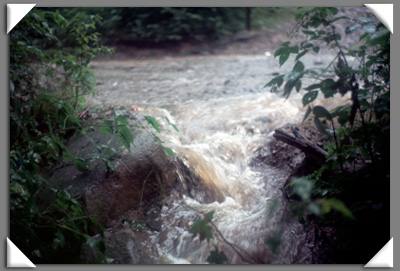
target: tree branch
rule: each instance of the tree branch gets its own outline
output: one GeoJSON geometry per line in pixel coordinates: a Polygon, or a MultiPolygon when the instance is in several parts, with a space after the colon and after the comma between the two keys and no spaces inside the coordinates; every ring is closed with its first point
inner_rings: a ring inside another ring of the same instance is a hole
{"type": "Polygon", "coordinates": [[[292,126],[291,130],[293,135],[290,134],[280,129],[276,129],[274,135],[273,135],[277,140],[282,141],[290,145],[299,149],[305,153],[306,157],[318,163],[323,164],[328,154],[327,152],[306,138],[301,134],[300,130],[296,126],[292,126]]]}

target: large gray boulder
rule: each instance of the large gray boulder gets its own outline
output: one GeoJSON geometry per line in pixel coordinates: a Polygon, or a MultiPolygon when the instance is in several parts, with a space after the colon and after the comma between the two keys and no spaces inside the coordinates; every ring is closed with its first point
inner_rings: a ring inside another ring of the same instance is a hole
{"type": "MultiPolygon", "coordinates": [[[[225,197],[221,189],[216,184],[213,179],[215,175],[210,168],[203,168],[201,164],[195,163],[194,154],[172,156],[165,152],[160,143],[149,133],[143,129],[132,129],[134,140],[130,150],[124,150],[113,157],[116,168],[113,172],[108,172],[104,164],[100,159],[96,159],[90,163],[88,172],[79,172],[72,163],[55,171],[49,181],[54,188],[67,188],[72,197],[79,199],[88,213],[98,220],[104,228],[113,227],[118,225],[126,214],[134,210],[144,211],[155,203],[159,203],[173,190],[180,195],[185,194],[203,203],[210,203],[215,201],[222,202],[225,197]]],[[[121,148],[122,144],[118,137],[99,131],[94,131],[70,140],[68,147],[76,156],[88,159],[97,153],[96,146],[105,145],[117,149],[121,148]]],[[[42,194],[45,203],[52,195],[50,190],[42,194]]]]}
{"type": "MultiPolygon", "coordinates": [[[[99,159],[92,162],[88,172],[79,172],[74,165],[69,165],[54,172],[50,180],[54,188],[67,188],[72,196],[81,200],[86,210],[105,227],[115,226],[126,213],[141,206],[145,207],[159,199],[175,186],[177,180],[174,165],[174,158],[165,152],[160,144],[147,132],[141,129],[132,130],[134,138],[134,144],[129,151],[125,150],[114,157],[116,168],[113,172],[108,172],[103,162],[99,159]]],[[[87,158],[96,153],[95,145],[106,145],[117,149],[123,145],[117,137],[99,131],[95,131],[71,140],[68,146],[71,152],[78,156],[87,158]]],[[[51,197],[49,193],[44,197],[51,197]]]]}
{"type": "MultiPolygon", "coordinates": [[[[101,159],[94,159],[89,165],[89,170],[85,172],[78,171],[72,163],[55,170],[49,181],[54,188],[63,188],[68,190],[71,196],[79,200],[87,213],[98,221],[105,230],[106,257],[114,259],[114,263],[125,264],[140,264],[153,263],[157,260],[148,258],[149,248],[141,246],[148,237],[148,232],[163,230],[163,221],[158,211],[162,204],[168,204],[168,197],[171,200],[184,194],[204,203],[224,200],[224,195],[213,182],[214,174],[195,162],[188,153],[184,155],[179,153],[179,147],[176,156],[169,155],[162,146],[150,133],[143,129],[132,129],[133,143],[130,150],[124,149],[112,158],[116,168],[110,173],[101,159]],[[143,217],[146,229],[141,233],[135,232],[128,228],[122,230],[123,222],[127,217],[138,222],[139,217],[134,216],[140,213],[143,217]]],[[[100,131],[93,131],[71,139],[68,145],[69,151],[79,157],[89,159],[96,156],[96,146],[106,145],[117,150],[124,146],[119,138],[100,131]]],[[[97,252],[85,245],[81,257],[82,261],[90,262],[98,258],[97,252]]],[[[50,189],[41,193],[40,197],[42,206],[46,207],[54,196],[54,192],[50,189]]]]}

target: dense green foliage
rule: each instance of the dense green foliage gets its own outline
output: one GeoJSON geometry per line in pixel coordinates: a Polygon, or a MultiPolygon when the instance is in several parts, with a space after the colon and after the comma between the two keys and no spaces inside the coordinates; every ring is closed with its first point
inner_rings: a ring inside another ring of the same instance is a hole
{"type": "MultiPolygon", "coordinates": [[[[56,8],[68,18],[69,18],[79,11],[85,14],[96,14],[104,18],[98,29],[108,44],[113,44],[120,41],[135,41],[152,43],[166,41],[196,40],[199,41],[220,39],[225,36],[246,28],[246,8],[210,7],[205,7],[201,8],[197,7],[141,7],[107,8],[91,8],[56,8]]],[[[268,16],[287,10],[287,8],[252,8],[251,15],[251,23],[254,28],[262,28],[268,21],[268,16]]]]}
{"type": "MultiPolygon", "coordinates": [[[[351,220],[370,221],[368,214],[378,220],[385,220],[376,229],[384,234],[388,231],[390,142],[390,31],[372,15],[355,18],[347,16],[338,16],[338,8],[314,8],[312,9],[302,9],[296,16],[297,23],[291,35],[301,35],[305,37],[298,43],[284,42],[274,55],[279,58],[279,65],[284,65],[292,54],[295,57],[292,71],[286,74],[277,76],[265,85],[275,92],[282,87],[284,97],[289,98],[293,90],[303,93],[303,105],[308,108],[304,120],[308,120],[311,116],[316,127],[323,137],[327,138],[327,143],[324,147],[328,154],[324,165],[309,175],[292,181],[289,186],[291,193],[296,195],[300,201],[293,205],[293,212],[303,223],[307,214],[321,216],[335,210],[351,220]],[[311,53],[320,54],[322,50],[334,53],[335,57],[328,67],[321,69],[307,69],[300,59],[311,53]],[[349,97],[346,101],[330,111],[322,106],[314,104],[320,95],[325,99],[331,99],[338,95],[349,97]],[[358,44],[346,44],[342,39],[342,35],[352,35],[358,39],[358,44]],[[311,79],[315,82],[302,89],[302,79],[311,79]],[[346,27],[341,35],[338,30],[339,24],[346,27]],[[329,73],[335,76],[324,76],[329,73]]],[[[349,238],[365,238],[358,234],[371,228],[371,224],[366,227],[360,222],[351,224],[346,224],[349,228],[357,226],[364,228],[349,238]]]]}
{"type": "MultiPolygon", "coordinates": [[[[80,117],[82,109],[85,113],[85,95],[94,95],[95,79],[89,64],[96,56],[113,53],[112,49],[101,45],[100,34],[97,27],[102,25],[100,16],[77,12],[64,16],[58,10],[38,8],[31,11],[10,33],[10,217],[10,239],[35,263],[78,263],[81,249],[84,242],[97,249],[101,257],[98,261],[104,263],[112,260],[104,257],[106,246],[101,225],[86,213],[80,202],[65,189],[51,187],[49,179],[55,170],[71,165],[83,173],[89,173],[92,162],[101,161],[109,173],[115,169],[114,157],[124,149],[130,149],[133,143],[133,136],[129,127],[132,126],[123,115],[116,115],[114,111],[112,119],[94,120],[85,120],[80,117]],[[87,153],[82,157],[78,156],[68,148],[68,140],[76,136],[86,137],[93,145],[94,153],[87,153]],[[120,149],[97,143],[88,135],[96,129],[107,134],[117,137],[122,144],[120,149]],[[53,195],[51,199],[43,199],[40,195],[49,191],[53,195]],[[100,233],[100,238],[91,238],[95,233],[100,233]]],[[[162,129],[156,119],[150,116],[144,116],[150,126],[160,133],[162,129]]],[[[139,127],[147,130],[158,142],[163,143],[156,134],[144,127],[139,127]]],[[[170,155],[176,155],[171,149],[161,146],[170,155]]],[[[169,124],[178,131],[177,127],[166,118],[169,124]]]]}
{"type": "MultiPolygon", "coordinates": [[[[111,160],[112,154],[118,152],[105,145],[97,146],[94,142],[97,152],[86,157],[78,157],[68,149],[66,142],[73,136],[82,135],[87,136],[86,132],[102,125],[86,122],[78,117],[78,110],[82,109],[85,102],[84,95],[91,93],[94,85],[94,78],[89,66],[90,60],[102,53],[111,53],[110,49],[100,45],[99,34],[95,32],[99,17],[79,14],[68,20],[58,13],[33,9],[13,30],[10,35],[10,220],[10,239],[35,263],[77,263],[82,243],[86,241],[99,250],[100,255],[104,255],[105,245],[102,240],[95,241],[90,237],[97,228],[102,236],[101,226],[93,219],[87,215],[79,202],[71,196],[67,189],[52,188],[48,181],[49,176],[57,168],[72,164],[80,171],[85,172],[89,171],[89,163],[95,159],[101,159],[110,171],[113,167],[111,160]],[[52,201],[42,203],[37,196],[46,189],[52,191],[54,196],[52,201]]],[[[114,116],[112,133],[119,137],[127,149],[132,141],[132,136],[127,128],[127,122],[123,116],[114,116]]],[[[110,121],[104,120],[104,127],[99,129],[108,131],[110,121]]]]}

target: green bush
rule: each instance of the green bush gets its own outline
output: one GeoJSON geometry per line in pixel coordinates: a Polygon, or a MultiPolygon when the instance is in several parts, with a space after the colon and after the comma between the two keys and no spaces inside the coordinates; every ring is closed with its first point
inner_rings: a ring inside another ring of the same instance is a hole
{"type": "Polygon", "coordinates": [[[345,16],[338,16],[338,8],[314,8],[301,10],[296,16],[297,24],[292,33],[293,35],[302,34],[305,38],[294,45],[289,41],[283,43],[279,49],[275,51],[274,56],[279,58],[280,66],[284,65],[291,55],[294,55],[294,65],[291,72],[275,77],[265,85],[275,92],[282,88],[284,97],[288,99],[294,89],[298,92],[303,91],[303,106],[307,108],[304,121],[312,116],[315,126],[328,141],[324,148],[328,151],[328,156],[323,166],[312,174],[291,183],[293,190],[305,203],[304,207],[310,213],[318,215],[329,213],[332,209],[338,211],[348,218],[354,218],[351,210],[363,200],[366,205],[377,195],[373,195],[374,186],[365,180],[362,187],[355,180],[360,178],[360,164],[372,173],[365,176],[385,176],[389,175],[390,131],[390,33],[382,23],[372,16],[363,16],[356,18],[345,16]],[[301,59],[312,53],[319,54],[321,50],[332,50],[335,56],[332,62],[325,69],[306,68],[301,59]],[[343,96],[347,94],[350,98],[330,111],[323,107],[312,103],[321,95],[326,99],[331,99],[337,94],[343,96]],[[340,24],[345,27],[344,35],[351,35],[358,40],[358,44],[345,44],[337,29],[340,24]],[[365,186],[370,185],[368,194],[359,196],[349,193],[351,184],[362,191],[366,190],[365,186]],[[301,81],[305,78],[312,78],[314,83],[304,88],[301,81]],[[335,74],[335,78],[327,78],[322,75],[328,72],[335,74]]]}
{"type": "MultiPolygon", "coordinates": [[[[132,146],[133,136],[129,128],[130,124],[124,116],[113,113],[113,120],[104,119],[100,122],[91,120],[84,120],[79,117],[79,112],[85,108],[85,95],[94,94],[95,79],[89,64],[96,56],[113,53],[111,49],[101,45],[100,35],[96,30],[101,21],[100,16],[81,13],[70,14],[67,19],[59,11],[51,9],[35,8],[14,28],[10,35],[10,226],[10,239],[35,263],[78,263],[82,244],[86,242],[97,249],[102,257],[96,262],[103,263],[111,262],[103,256],[106,248],[102,227],[96,220],[86,214],[79,201],[71,196],[67,189],[57,189],[52,187],[48,180],[54,170],[69,165],[74,165],[76,169],[84,173],[89,172],[90,164],[96,160],[102,161],[108,173],[116,167],[112,161],[115,154],[132,146]],[[67,147],[68,140],[74,136],[86,136],[93,144],[95,153],[89,153],[80,158],[67,147]],[[97,130],[117,137],[122,143],[122,148],[117,150],[104,144],[99,145],[88,136],[87,132],[97,130]],[[52,190],[55,199],[48,203],[41,202],[39,195],[46,190],[52,190]],[[97,232],[103,238],[97,239],[90,237],[97,232]]],[[[152,116],[146,116],[146,120],[159,134],[161,126],[152,116]]],[[[167,154],[176,155],[170,148],[163,147],[167,154]]],[[[154,133],[148,131],[158,142],[163,143],[154,133]]],[[[178,128],[167,119],[168,123],[178,132],[178,128]]]]}
{"type": "Polygon", "coordinates": [[[291,33],[292,36],[303,36],[298,43],[284,42],[274,54],[279,60],[280,66],[284,65],[291,55],[295,58],[291,73],[276,76],[265,85],[273,92],[282,91],[285,98],[289,98],[294,89],[303,94],[302,103],[307,110],[303,121],[311,119],[315,126],[327,143],[324,148],[328,153],[323,165],[309,175],[298,178],[293,178],[286,188],[292,195],[288,215],[295,218],[306,227],[310,225],[315,225],[316,238],[315,243],[319,250],[328,243],[329,256],[317,251],[317,260],[326,263],[356,263],[368,261],[387,241],[389,237],[390,201],[390,77],[390,32],[372,14],[355,17],[338,15],[338,8],[322,8],[301,9],[296,15],[297,24],[291,33]],[[335,57],[325,69],[307,68],[301,60],[312,54],[326,53],[328,49],[335,57]],[[338,95],[349,98],[330,111],[323,107],[314,103],[319,96],[325,99],[331,99],[338,95]],[[349,44],[344,41],[343,35],[350,36],[357,42],[349,44]],[[334,238],[326,234],[326,226],[334,229],[334,238]],[[303,87],[303,81],[306,78],[314,80],[311,85],[303,87]],[[327,72],[336,76],[324,76],[327,72]]]}
{"type": "MultiPolygon", "coordinates": [[[[88,170],[88,161],[73,154],[66,146],[67,140],[74,135],[83,134],[94,127],[84,122],[77,116],[78,111],[84,104],[84,96],[92,91],[94,84],[94,77],[88,65],[93,58],[102,53],[111,53],[110,49],[99,45],[99,34],[94,31],[99,20],[97,16],[88,17],[78,14],[69,21],[56,12],[33,9],[10,33],[10,238],[33,263],[78,263],[79,253],[82,243],[88,241],[96,227],[102,235],[101,226],[84,212],[79,202],[70,195],[66,189],[56,189],[51,187],[47,179],[55,168],[71,163],[79,170],[84,172],[88,170]],[[45,189],[52,189],[55,199],[46,206],[41,206],[37,196],[45,189]]],[[[103,255],[105,248],[104,242],[91,242],[103,255]]],[[[123,120],[119,119],[122,124],[126,124],[123,120]]],[[[121,126],[118,131],[125,129],[121,126]]]]}

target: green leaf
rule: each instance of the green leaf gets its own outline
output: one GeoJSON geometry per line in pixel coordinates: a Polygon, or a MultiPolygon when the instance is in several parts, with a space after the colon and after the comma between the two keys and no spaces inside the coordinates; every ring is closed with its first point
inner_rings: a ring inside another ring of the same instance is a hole
{"type": "Polygon", "coordinates": [[[318,46],[314,46],[312,50],[316,53],[318,53],[320,51],[320,47],[318,46]]]}
{"type": "Polygon", "coordinates": [[[314,115],[318,118],[325,118],[329,120],[332,120],[332,116],[331,115],[324,107],[320,106],[315,106],[313,109],[313,111],[314,115]]]}
{"type": "Polygon", "coordinates": [[[131,149],[130,148],[131,143],[133,143],[133,136],[131,132],[128,128],[124,126],[125,127],[121,127],[118,134],[121,141],[127,149],[131,149]]]}
{"type": "Polygon", "coordinates": [[[277,87],[283,86],[282,85],[284,81],[284,75],[279,75],[281,76],[277,76],[276,79],[276,83],[277,87]]]}
{"type": "Polygon", "coordinates": [[[297,91],[299,91],[301,87],[301,83],[300,79],[304,74],[306,72],[293,72],[286,74],[284,78],[287,80],[288,80],[285,85],[284,88],[284,93],[283,95],[287,98],[289,97],[293,88],[296,87],[297,91]]]}
{"type": "Polygon", "coordinates": [[[176,153],[171,149],[167,147],[163,146],[162,147],[168,154],[172,156],[176,156],[176,153]]]}
{"type": "Polygon", "coordinates": [[[281,47],[288,47],[290,43],[290,41],[285,41],[287,42],[283,42],[281,45],[281,47]]]}
{"type": "Polygon", "coordinates": [[[370,33],[374,33],[376,30],[376,28],[374,24],[370,23],[368,24],[363,25],[363,28],[365,32],[370,33]]]}
{"type": "Polygon", "coordinates": [[[109,131],[109,133],[112,133],[110,134],[114,133],[114,130],[113,125],[111,121],[107,119],[103,119],[103,124],[105,125],[101,127],[103,127],[109,131]]]}
{"type": "Polygon", "coordinates": [[[307,35],[310,35],[314,36],[315,34],[315,32],[314,31],[306,30],[302,30],[303,33],[307,35]]]}
{"type": "Polygon", "coordinates": [[[35,152],[39,154],[40,155],[42,155],[46,153],[47,151],[48,153],[48,145],[42,142],[32,142],[32,147],[34,151],[35,152]]]}
{"type": "Polygon", "coordinates": [[[290,50],[288,49],[287,49],[283,51],[280,56],[279,61],[280,66],[282,66],[288,59],[290,54],[290,50]]]}
{"type": "Polygon", "coordinates": [[[86,135],[86,129],[84,128],[83,127],[80,131],[81,134],[86,135]]]}
{"type": "Polygon", "coordinates": [[[350,21],[354,21],[354,18],[349,16],[338,16],[340,17],[336,17],[329,21],[332,25],[333,22],[337,22],[336,21],[344,19],[350,21]]]}
{"type": "Polygon", "coordinates": [[[365,33],[359,37],[359,41],[360,41],[367,38],[369,35],[368,33],[365,33]]]}
{"type": "Polygon", "coordinates": [[[342,201],[336,199],[330,198],[332,199],[319,199],[315,202],[317,203],[321,206],[321,210],[323,214],[329,213],[331,210],[335,210],[339,212],[345,216],[346,217],[351,219],[355,219],[354,215],[352,213],[346,206],[342,201]]]}
{"type": "Polygon", "coordinates": [[[80,158],[74,160],[74,164],[76,168],[77,169],[82,172],[88,172],[89,170],[87,163],[82,159],[80,158]]]}
{"type": "Polygon", "coordinates": [[[332,88],[321,88],[321,92],[323,93],[325,98],[333,97],[335,92],[334,91],[332,88]]]}
{"type": "Polygon", "coordinates": [[[159,132],[160,132],[160,126],[159,124],[153,117],[149,116],[145,116],[145,118],[149,124],[151,124],[156,131],[159,132]]]}
{"type": "Polygon", "coordinates": [[[126,118],[126,117],[122,115],[118,115],[115,120],[116,122],[121,124],[124,125],[129,125],[129,123],[126,118]]]}
{"type": "Polygon", "coordinates": [[[373,45],[381,44],[384,43],[389,42],[390,36],[390,31],[386,28],[383,29],[378,31],[371,35],[370,40],[369,38],[368,44],[373,45]]]}
{"type": "Polygon", "coordinates": [[[321,214],[321,209],[319,205],[318,207],[318,205],[314,203],[310,203],[307,207],[307,210],[311,213],[318,216],[319,215],[321,214]]]}
{"type": "Polygon", "coordinates": [[[56,136],[52,134],[51,137],[52,139],[61,149],[66,150],[67,148],[62,142],[59,137],[56,136]]]}
{"type": "Polygon", "coordinates": [[[201,242],[202,241],[205,239],[207,239],[208,244],[212,237],[211,227],[207,221],[203,220],[199,220],[194,223],[189,231],[191,233],[195,235],[198,233],[200,237],[201,242]]]}
{"type": "Polygon", "coordinates": [[[283,48],[278,48],[274,53],[274,58],[275,58],[281,54],[283,50],[283,48]]]}
{"type": "Polygon", "coordinates": [[[333,97],[335,92],[334,91],[335,81],[332,79],[329,78],[324,80],[320,83],[321,87],[320,87],[323,94],[324,94],[325,98],[333,97]]]}
{"type": "Polygon", "coordinates": [[[213,218],[213,214],[214,216],[215,211],[210,211],[212,212],[208,212],[206,215],[206,216],[208,220],[212,220],[213,218]]]}
{"type": "Polygon", "coordinates": [[[295,20],[297,21],[303,17],[304,15],[308,13],[305,9],[300,9],[295,15],[295,20]]]}
{"type": "Polygon", "coordinates": [[[309,52],[309,50],[305,50],[301,52],[296,56],[295,61],[297,61],[303,56],[309,52]]]}
{"type": "Polygon", "coordinates": [[[312,91],[307,93],[303,96],[302,100],[303,104],[304,107],[315,100],[318,96],[319,91],[312,91]]]}
{"type": "Polygon", "coordinates": [[[297,46],[292,46],[294,47],[290,47],[290,53],[297,54],[298,54],[299,50],[299,47],[297,46]]]}
{"type": "Polygon", "coordinates": [[[308,91],[316,89],[321,87],[321,84],[313,84],[305,88],[304,89],[308,91]]]}
{"type": "Polygon", "coordinates": [[[284,87],[284,95],[286,98],[287,99],[290,95],[292,90],[295,86],[298,80],[291,80],[287,81],[284,87]]]}
{"type": "Polygon", "coordinates": [[[299,92],[301,90],[302,82],[301,80],[298,80],[295,84],[296,91],[299,92]]]}
{"type": "Polygon", "coordinates": [[[372,22],[372,18],[366,17],[359,17],[358,20],[364,23],[371,23],[372,22]]]}
{"type": "Polygon", "coordinates": [[[313,69],[309,69],[308,71],[307,69],[307,73],[313,75],[315,77],[319,77],[320,74],[314,70],[313,69]]]}
{"type": "Polygon", "coordinates": [[[293,72],[295,71],[291,72],[290,72],[285,75],[284,75],[283,79],[286,81],[295,80],[299,79],[302,75],[304,73],[298,72],[293,72]]]}
{"type": "Polygon", "coordinates": [[[314,122],[318,130],[323,134],[327,136],[329,136],[329,135],[326,130],[325,128],[317,117],[315,117],[314,120],[314,122]]]}
{"type": "Polygon", "coordinates": [[[318,28],[322,22],[321,19],[317,18],[319,17],[315,17],[311,20],[310,21],[310,25],[315,28],[318,28]]]}
{"type": "Polygon", "coordinates": [[[295,65],[294,66],[292,71],[295,72],[303,72],[305,67],[303,63],[301,61],[297,61],[295,65]]]}
{"type": "Polygon", "coordinates": [[[270,92],[272,93],[276,93],[277,91],[277,86],[273,86],[272,88],[271,86],[270,92]]]}
{"type": "Polygon", "coordinates": [[[155,140],[161,143],[164,143],[164,141],[163,141],[156,135],[152,132],[151,133],[155,140]]]}
{"type": "Polygon", "coordinates": [[[308,117],[312,111],[311,107],[309,105],[308,108],[304,117],[303,122],[307,120],[308,117]]]}
{"type": "Polygon", "coordinates": [[[171,123],[169,119],[166,117],[165,118],[172,127],[178,132],[179,132],[179,130],[175,124],[171,123]]]}
{"type": "Polygon", "coordinates": [[[338,12],[339,11],[338,8],[332,7],[328,7],[327,9],[332,15],[336,15],[338,12]]]}
{"type": "Polygon", "coordinates": [[[210,255],[207,259],[207,263],[208,262],[211,264],[224,264],[228,259],[224,252],[222,250],[220,253],[218,249],[215,245],[214,250],[210,251],[210,255]]]}
{"type": "Polygon", "coordinates": [[[349,120],[349,112],[348,110],[346,111],[342,111],[339,113],[338,114],[338,122],[341,124],[339,125],[345,126],[345,125],[349,120]]]}
{"type": "Polygon", "coordinates": [[[107,134],[113,134],[113,132],[110,128],[102,126],[100,128],[99,126],[99,131],[101,131],[107,134]]]}

